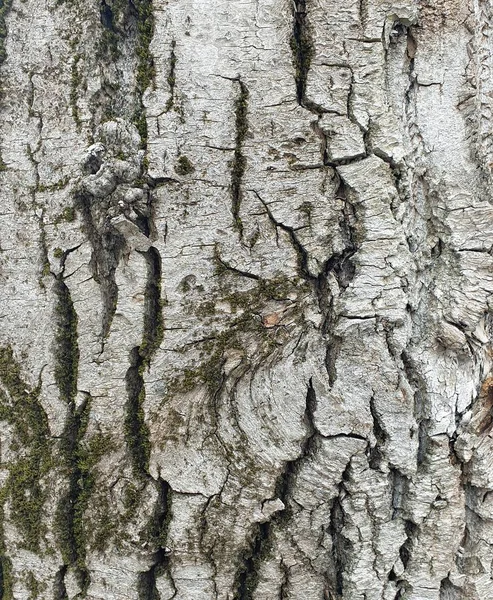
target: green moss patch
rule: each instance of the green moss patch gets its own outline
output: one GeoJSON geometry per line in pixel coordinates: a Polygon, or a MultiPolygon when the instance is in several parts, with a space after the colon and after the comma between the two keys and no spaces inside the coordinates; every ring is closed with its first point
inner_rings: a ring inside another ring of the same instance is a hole
{"type": "Polygon", "coordinates": [[[0,421],[6,421],[12,428],[14,437],[11,446],[11,450],[20,454],[19,458],[7,465],[9,472],[7,482],[1,492],[3,501],[10,500],[10,516],[22,537],[22,546],[37,553],[46,530],[43,518],[43,507],[47,498],[47,491],[42,481],[52,467],[52,458],[49,427],[47,417],[39,399],[40,388],[31,389],[22,379],[20,368],[14,357],[11,347],[0,347],[0,380],[4,389],[0,391],[0,421]]]}

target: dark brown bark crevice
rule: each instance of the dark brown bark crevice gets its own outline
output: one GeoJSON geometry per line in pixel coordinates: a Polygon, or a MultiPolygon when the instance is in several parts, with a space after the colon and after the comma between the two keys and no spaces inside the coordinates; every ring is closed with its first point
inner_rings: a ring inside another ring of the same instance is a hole
{"type": "Polygon", "coordinates": [[[240,214],[242,195],[242,183],[247,164],[247,160],[243,150],[244,143],[248,132],[248,107],[249,91],[245,83],[239,77],[236,81],[239,87],[239,93],[235,101],[235,148],[231,168],[231,188],[233,223],[241,238],[243,234],[243,226],[240,214]]]}

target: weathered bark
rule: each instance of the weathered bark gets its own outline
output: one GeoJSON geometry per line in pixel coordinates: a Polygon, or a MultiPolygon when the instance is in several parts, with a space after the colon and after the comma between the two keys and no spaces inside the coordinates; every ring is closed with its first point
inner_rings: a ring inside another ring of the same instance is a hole
{"type": "Polygon", "coordinates": [[[493,512],[491,318],[489,302],[493,291],[492,124],[492,1],[486,0],[0,0],[0,156],[1,234],[0,445],[1,458],[0,599],[278,600],[485,600],[493,597],[493,512]]]}

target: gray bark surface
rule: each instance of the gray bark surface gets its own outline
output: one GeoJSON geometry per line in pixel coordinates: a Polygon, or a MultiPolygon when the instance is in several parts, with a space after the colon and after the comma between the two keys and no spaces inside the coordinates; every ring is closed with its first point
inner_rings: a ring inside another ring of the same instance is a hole
{"type": "Polygon", "coordinates": [[[493,292],[492,122],[493,82],[492,1],[483,0],[0,0],[0,422],[0,599],[193,600],[493,600],[493,402],[491,297],[493,292]]]}

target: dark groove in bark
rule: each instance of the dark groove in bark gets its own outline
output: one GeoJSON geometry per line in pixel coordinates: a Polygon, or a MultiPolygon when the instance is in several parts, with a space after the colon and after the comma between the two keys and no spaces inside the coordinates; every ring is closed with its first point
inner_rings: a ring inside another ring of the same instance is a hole
{"type": "Polygon", "coordinates": [[[335,572],[335,582],[331,583],[336,587],[331,591],[338,597],[343,597],[344,591],[344,572],[346,565],[350,564],[349,557],[353,549],[353,545],[351,541],[343,535],[343,531],[345,523],[345,512],[342,503],[342,501],[346,493],[344,482],[348,480],[351,464],[349,461],[342,475],[342,481],[338,484],[339,492],[337,497],[333,499],[330,515],[329,531],[332,538],[332,554],[334,562],[335,572]]]}
{"type": "Polygon", "coordinates": [[[148,571],[140,574],[138,585],[138,594],[139,600],[159,600],[160,596],[156,584],[156,579],[167,571],[169,567],[169,553],[166,548],[166,541],[170,522],[172,514],[172,490],[170,485],[159,477],[158,483],[159,489],[159,494],[156,513],[154,516],[154,524],[150,526],[149,537],[157,542],[158,549],[154,556],[154,560],[153,564],[148,571]]]}
{"type": "Polygon", "coordinates": [[[143,407],[145,398],[144,371],[149,365],[152,357],[162,341],[163,335],[163,323],[161,293],[161,258],[156,248],[151,248],[144,254],[147,264],[147,281],[145,290],[143,336],[141,345],[132,349],[130,356],[130,365],[125,377],[128,399],[126,408],[125,427],[126,442],[132,461],[135,475],[147,476],[150,451],[149,431],[145,421],[143,407]]]}
{"type": "Polygon", "coordinates": [[[235,102],[235,148],[231,170],[231,181],[232,211],[235,227],[238,231],[241,239],[243,231],[243,226],[240,215],[240,211],[242,198],[242,182],[246,167],[246,158],[243,153],[243,147],[244,141],[248,132],[248,105],[249,91],[245,84],[239,78],[236,80],[239,85],[240,91],[235,102]]]}
{"type": "Polygon", "coordinates": [[[65,584],[65,577],[67,570],[67,566],[63,565],[56,574],[55,577],[53,590],[54,592],[54,600],[69,600],[65,584]]]}
{"type": "Polygon", "coordinates": [[[94,478],[81,445],[87,429],[91,401],[89,396],[77,409],[73,400],[69,406],[68,415],[64,431],[61,438],[60,450],[69,479],[69,488],[66,495],[60,499],[55,516],[54,528],[56,532],[58,543],[65,566],[73,566],[81,589],[85,594],[90,582],[90,575],[85,564],[86,554],[86,542],[84,530],[83,517],[94,483],[94,478]]]}
{"type": "Polygon", "coordinates": [[[440,587],[439,596],[440,600],[459,600],[465,597],[462,589],[456,586],[450,581],[449,576],[445,577],[447,578],[442,579],[440,587]]]}
{"type": "Polygon", "coordinates": [[[126,388],[128,399],[126,406],[125,427],[125,434],[127,447],[132,463],[135,475],[142,476],[148,474],[148,468],[150,452],[149,431],[145,421],[143,409],[143,404],[145,397],[145,391],[143,373],[145,368],[144,359],[140,353],[140,347],[134,347],[130,354],[130,365],[125,377],[126,388]]]}
{"type": "Polygon", "coordinates": [[[375,400],[373,396],[370,400],[370,411],[373,422],[373,430],[376,440],[376,444],[371,450],[369,460],[370,467],[374,469],[379,469],[384,456],[383,448],[388,438],[387,434],[384,429],[380,416],[379,416],[375,406],[375,400]]]}
{"type": "Polygon", "coordinates": [[[314,53],[312,40],[307,20],[306,0],[294,0],[293,5],[293,31],[290,42],[295,70],[295,78],[298,104],[304,106],[306,88],[307,76],[314,53]]]}
{"type": "Polygon", "coordinates": [[[174,95],[176,80],[175,76],[176,62],[176,50],[175,52],[176,45],[176,41],[172,40],[171,46],[170,57],[170,61],[169,73],[167,78],[167,82],[169,86],[169,90],[170,96],[166,104],[165,109],[167,111],[172,110],[174,103],[174,95]]]}
{"type": "Polygon", "coordinates": [[[407,380],[414,389],[414,417],[418,424],[418,445],[417,462],[418,466],[424,462],[427,456],[429,441],[428,431],[430,426],[429,409],[426,402],[427,395],[426,390],[426,385],[418,371],[414,362],[407,352],[403,351],[401,356],[407,380]]]}
{"type": "Polygon", "coordinates": [[[413,522],[409,520],[405,520],[405,530],[407,537],[406,541],[402,545],[399,550],[399,554],[404,568],[407,568],[412,555],[412,551],[418,534],[418,526],[413,522]]]}
{"type": "Polygon", "coordinates": [[[63,272],[56,279],[54,290],[57,299],[56,312],[57,324],[55,338],[55,362],[54,375],[60,394],[61,399],[68,403],[73,402],[77,391],[79,353],[77,327],[78,320],[69,289],[63,280],[63,272]]]}
{"type": "Polygon", "coordinates": [[[0,529],[1,533],[0,544],[0,600],[13,600],[12,579],[12,565],[11,560],[7,557],[4,538],[3,525],[4,520],[3,507],[0,510],[0,529]]]}
{"type": "Polygon", "coordinates": [[[409,478],[396,469],[391,467],[389,470],[389,480],[392,492],[392,520],[402,515],[403,508],[403,500],[407,497],[409,489],[409,478]]]}
{"type": "Polygon", "coordinates": [[[136,81],[137,85],[136,91],[137,95],[137,108],[133,119],[141,137],[142,144],[142,148],[147,149],[147,134],[148,136],[146,113],[145,107],[143,101],[143,95],[147,88],[153,83],[155,76],[155,70],[154,59],[150,51],[150,46],[154,33],[155,18],[153,11],[152,0],[132,0],[131,4],[134,6],[137,12],[137,39],[136,54],[138,58],[137,73],[136,81]]]}

